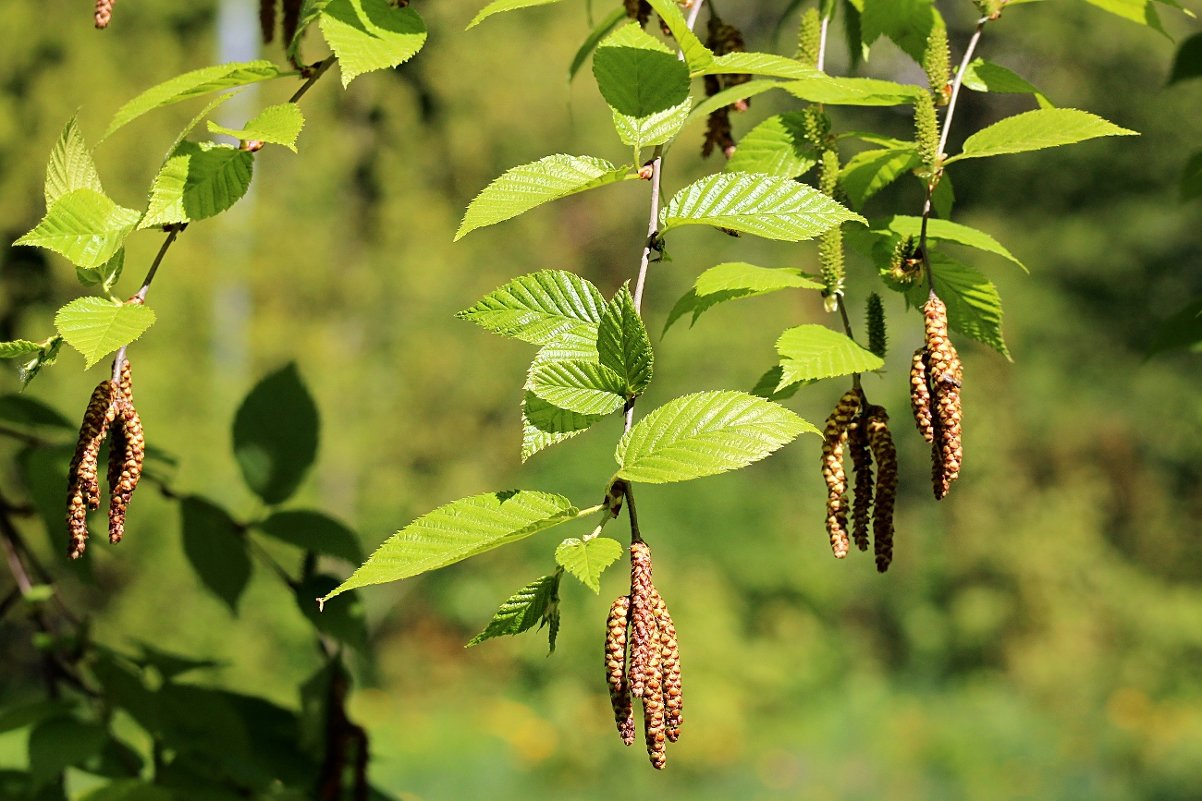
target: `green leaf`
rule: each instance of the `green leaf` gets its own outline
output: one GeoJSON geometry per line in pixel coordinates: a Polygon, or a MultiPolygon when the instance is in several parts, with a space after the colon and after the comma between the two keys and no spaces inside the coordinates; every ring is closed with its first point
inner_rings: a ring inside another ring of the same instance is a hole
{"type": "Polygon", "coordinates": [[[769,117],[746,133],[740,140],[733,156],[723,168],[725,172],[743,172],[767,174],[783,178],[797,178],[809,171],[817,162],[816,152],[805,138],[804,115],[798,111],[769,117]]]}
{"type": "Polygon", "coordinates": [[[499,13],[535,6],[547,5],[559,2],[559,0],[493,0],[479,12],[476,15],[468,25],[466,29],[471,29],[489,17],[499,13]]]}
{"type": "Polygon", "coordinates": [[[296,31],[291,41],[287,43],[286,55],[292,63],[304,63],[299,54],[300,44],[308,27],[319,20],[322,13],[331,0],[302,0],[296,31]]]}
{"type": "Polygon", "coordinates": [[[863,0],[861,20],[861,34],[864,43],[871,45],[880,35],[885,35],[914,60],[921,62],[927,39],[933,26],[942,23],[934,9],[932,0],[863,0]]]}
{"type": "MultiPolygon", "coordinates": [[[[941,219],[929,219],[928,223],[927,236],[932,240],[953,242],[997,255],[1008,260],[1026,272],[1027,268],[1006,248],[988,234],[968,226],[941,219]]],[[[901,215],[896,215],[884,221],[883,228],[900,237],[920,237],[922,222],[920,217],[901,215]]]]}
{"type": "Polygon", "coordinates": [[[233,448],[246,485],[269,505],[281,504],[295,492],[315,458],[318,444],[319,422],[318,410],[300,375],[295,363],[291,363],[263,378],[248,394],[237,411],[233,426],[233,448]]]}
{"type": "Polygon", "coordinates": [[[137,211],[119,206],[106,196],[89,187],[70,191],[57,199],[37,226],[13,244],[43,247],[58,253],[79,267],[96,268],[106,263],[121,247],[125,239],[134,229],[141,215],[137,211]]]}
{"type": "Polygon", "coordinates": [[[363,558],[357,534],[339,521],[321,512],[302,510],[275,511],[266,519],[256,524],[256,529],[273,538],[308,551],[341,559],[353,564],[361,562],[363,558]]]}
{"type": "Polygon", "coordinates": [[[24,426],[46,426],[70,430],[79,428],[56,409],[36,399],[24,395],[12,394],[0,395],[0,420],[24,426]]]}
{"type": "Polygon", "coordinates": [[[1090,4],[1110,13],[1132,22],[1150,27],[1162,33],[1165,31],[1154,6],[1151,0],[1085,0],[1090,4]]]}
{"type": "Polygon", "coordinates": [[[681,62],[651,37],[632,25],[621,29],[601,43],[593,58],[593,71],[603,98],[616,112],[633,117],[643,117],[677,106],[688,98],[690,82],[688,70],[681,62]],[[635,35],[646,41],[632,39],[635,35]]]}
{"type": "Polygon", "coordinates": [[[80,797],[79,801],[176,801],[176,797],[168,790],[141,780],[133,779],[122,779],[97,788],[80,797]]]}
{"type": "Polygon", "coordinates": [[[43,347],[41,343],[32,342],[28,340],[19,339],[14,341],[0,342],[0,359],[7,359],[16,358],[40,351],[43,347]]]}
{"type": "Polygon", "coordinates": [[[1137,132],[1122,128],[1088,112],[1067,108],[1035,110],[1008,117],[970,136],[965,142],[961,153],[946,160],[945,165],[960,160],[1031,151],[1075,143],[1104,136],[1137,135],[1137,132]]]}
{"type": "Polygon", "coordinates": [[[37,376],[44,367],[51,366],[56,362],[63,340],[62,335],[55,335],[45,342],[40,351],[30,359],[19,366],[19,375],[23,390],[37,376]]]}
{"type": "Polygon", "coordinates": [[[704,117],[717,110],[743,99],[748,99],[774,89],[783,89],[787,84],[774,80],[753,80],[748,82],[729,87],[720,91],[716,94],[705,99],[692,108],[690,118],[704,117]]]}
{"type": "Polygon", "coordinates": [[[887,149],[863,151],[852,157],[841,169],[839,181],[854,207],[861,208],[868,199],[902,175],[920,166],[921,161],[916,151],[910,146],[902,149],[887,149]]]}
{"type": "Polygon", "coordinates": [[[558,590],[561,573],[539,578],[521,588],[502,603],[486,628],[469,641],[465,647],[471,647],[492,638],[520,634],[530,629],[537,623],[546,623],[558,601],[558,590]]]}
{"type": "Polygon", "coordinates": [[[1180,192],[1182,201],[1191,200],[1202,195],[1202,150],[1190,155],[1183,170],[1180,185],[1180,192]]]}
{"type": "Polygon", "coordinates": [[[555,550],[555,561],[597,594],[600,589],[600,577],[605,570],[620,558],[623,552],[623,547],[618,541],[605,537],[598,537],[588,540],[570,538],[563,540],[555,550]]]}
{"type": "Polygon", "coordinates": [[[319,632],[340,641],[357,650],[364,651],[368,643],[368,634],[364,604],[361,595],[355,592],[348,593],[343,601],[326,609],[320,610],[314,600],[323,597],[338,585],[339,580],[330,575],[320,574],[306,580],[295,588],[295,596],[297,604],[302,613],[319,632]]]}
{"type": "Polygon", "coordinates": [[[884,364],[882,359],[859,345],[842,333],[818,324],[807,324],[788,329],[781,334],[776,344],[776,349],[781,358],[782,375],[777,388],[801,381],[809,381],[855,373],[864,373],[880,369],[884,364]]]}
{"type": "Polygon", "coordinates": [[[243,86],[258,82],[296,74],[291,71],[284,71],[267,60],[240,63],[232,63],[207,67],[186,73],[159,84],[145,91],[119,109],[102,137],[101,142],[123,126],[152,110],[215,91],[243,86]]]}
{"type": "Polygon", "coordinates": [[[1187,349],[1195,352],[1202,351],[1202,296],[1193,299],[1184,307],[1165,320],[1158,329],[1148,350],[1149,356],[1163,352],[1181,349],[1187,349]]]}
{"type": "Polygon", "coordinates": [[[665,332],[679,317],[692,312],[692,325],[707,310],[726,301],[758,296],[789,288],[797,288],[822,290],[825,285],[808,277],[796,268],[765,268],[742,262],[732,262],[720,264],[703,272],[697,279],[692,289],[679,300],[671,311],[664,328],[665,332]]]}
{"type": "Polygon", "coordinates": [[[866,78],[847,78],[822,75],[781,84],[780,88],[799,98],[810,102],[832,105],[871,106],[891,106],[912,103],[918,94],[924,90],[916,86],[901,84],[883,80],[866,78]]]}
{"type": "Polygon", "coordinates": [[[585,40],[574,56],[569,69],[569,81],[573,80],[580,68],[597,47],[601,40],[605,38],[610,32],[627,18],[623,8],[616,8],[598,24],[585,40]]]}
{"type": "Polygon", "coordinates": [[[103,727],[70,716],[52,718],[42,721],[30,732],[28,744],[29,771],[35,787],[45,785],[57,779],[66,768],[80,765],[101,752],[109,738],[103,727]]]}
{"type": "Polygon", "coordinates": [[[618,444],[615,457],[620,467],[617,476],[636,482],[663,483],[688,480],[738,469],[764,458],[802,433],[818,430],[784,407],[746,393],[731,391],[700,392],[677,398],[651,412],[626,433],[618,444]]]}
{"type": "Polygon", "coordinates": [[[637,151],[667,142],[677,135],[688,120],[692,104],[691,98],[686,98],[681,104],[643,117],[625,115],[613,110],[612,115],[615,130],[623,143],[631,146],[637,151]]]}
{"type": "Polygon", "coordinates": [[[1173,84],[1183,80],[1202,77],[1202,33],[1196,33],[1183,41],[1176,52],[1168,83],[1173,84]]]}
{"type": "Polygon", "coordinates": [[[73,301],[60,308],[55,317],[55,325],[65,341],[81,353],[85,359],[86,367],[90,368],[105,356],[134,341],[155,322],[155,313],[140,303],[120,303],[97,297],[83,297],[73,301]]]}
{"type": "Polygon", "coordinates": [[[623,285],[603,313],[598,329],[597,342],[598,357],[600,364],[610,369],[619,376],[624,386],[624,396],[636,396],[642,394],[650,382],[653,372],[653,352],[646,329],[627,287],[623,285]]]}
{"type": "Polygon", "coordinates": [[[226,128],[211,121],[207,124],[210,132],[221,133],[247,142],[256,141],[282,145],[296,153],[297,149],[295,143],[304,125],[304,116],[297,104],[289,102],[266,107],[241,129],[226,128]]]}
{"type": "Polygon", "coordinates": [[[739,51],[718,56],[699,74],[708,75],[735,74],[779,78],[793,80],[804,80],[824,76],[822,72],[793,59],[769,53],[739,51]]]}
{"type": "Polygon", "coordinates": [[[105,292],[110,294],[123,272],[125,257],[125,248],[122,247],[104,264],[96,268],[88,268],[76,267],[76,277],[83,286],[102,286],[105,292]]]}
{"type": "Polygon", "coordinates": [[[408,60],[422,48],[427,37],[427,31],[421,18],[413,8],[396,8],[386,0],[332,0],[322,9],[319,26],[326,41],[338,58],[344,88],[356,77],[367,72],[395,67],[408,60]]]}
{"type": "Polygon", "coordinates": [[[524,462],[537,452],[582,433],[602,418],[602,415],[586,415],[562,409],[540,398],[531,391],[526,391],[522,405],[522,424],[523,434],[520,459],[524,462]]]}
{"type": "Polygon", "coordinates": [[[853,220],[864,222],[863,218],[847,209],[816,189],[789,179],[748,173],[723,173],[705,177],[682,189],[670,200],[661,213],[661,233],[679,226],[701,224],[753,234],[770,239],[797,241],[812,238],[846,221],[853,220]]]}
{"type": "Polygon", "coordinates": [[[558,154],[510,169],[493,181],[470,203],[455,237],[455,242],[472,230],[505,221],[548,202],[590,189],[623,180],[630,174],[627,167],[618,168],[604,160],[590,157],[558,154]]]}
{"type": "Polygon", "coordinates": [[[342,584],[323,598],[324,602],[350,589],[398,580],[443,567],[509,543],[514,542],[577,517],[579,510],[563,497],[545,492],[513,490],[472,496],[443,506],[419,518],[399,531],[383,544],[342,584]]]}
{"type": "Polygon", "coordinates": [[[663,20],[668,27],[683,56],[690,73],[695,76],[701,74],[714,60],[713,54],[689,27],[681,10],[674,0],[649,0],[650,5],[663,20]]]}
{"type": "Polygon", "coordinates": [[[1039,89],[1009,69],[977,57],[969,64],[963,76],[962,85],[974,91],[984,92],[1020,94],[1030,94],[1035,96],[1041,107],[1048,108],[1053,106],[1039,89]]]}
{"type": "Polygon", "coordinates": [[[538,345],[547,345],[566,337],[577,337],[589,342],[595,342],[599,322],[606,303],[598,289],[589,281],[571,272],[556,270],[544,270],[516,278],[490,293],[470,308],[457,313],[456,317],[472,322],[489,331],[538,345]]]}
{"type": "Polygon", "coordinates": [[[190,496],[180,500],[181,537],[185,555],[204,586],[226,604],[233,613],[237,612],[238,602],[250,579],[252,567],[245,539],[236,523],[224,509],[200,497],[190,496]]]}
{"type": "MultiPolygon", "coordinates": [[[[947,306],[949,327],[995,349],[1008,360],[1012,360],[1003,336],[1001,299],[997,289],[984,275],[969,266],[959,263],[939,253],[931,253],[930,260],[936,292],[947,306]]],[[[926,301],[930,288],[925,279],[905,292],[910,304],[919,307],[926,301]]]]}
{"type": "Polygon", "coordinates": [[[184,141],[176,148],[153,181],[148,209],[139,226],[144,229],[174,223],[181,223],[208,218],[226,210],[244,196],[250,184],[253,167],[253,153],[232,146],[208,142],[198,143],[184,141]]]}
{"type": "Polygon", "coordinates": [[[65,126],[53,149],[46,169],[44,193],[47,208],[64,195],[77,189],[85,188],[93,190],[97,193],[105,194],[90,152],[77,125],[76,117],[72,117],[65,126]]]}
{"type": "Polygon", "coordinates": [[[622,407],[625,401],[626,383],[623,377],[608,367],[592,362],[577,360],[568,360],[541,365],[531,372],[529,388],[537,396],[557,408],[578,414],[597,417],[606,415],[622,407]]]}
{"type": "Polygon", "coordinates": [[[945,172],[938,181],[931,198],[933,208],[937,216],[945,220],[950,218],[955,201],[955,194],[950,174],[945,172]]]}

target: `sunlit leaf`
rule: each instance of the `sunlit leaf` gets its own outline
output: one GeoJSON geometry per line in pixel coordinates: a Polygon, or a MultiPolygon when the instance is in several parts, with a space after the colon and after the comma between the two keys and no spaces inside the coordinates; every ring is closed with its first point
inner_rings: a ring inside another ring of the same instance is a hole
{"type": "Polygon", "coordinates": [[[536,6],[547,5],[559,2],[559,0],[493,0],[476,14],[472,21],[468,24],[467,29],[471,29],[486,19],[496,14],[509,11],[536,6]]]}
{"type": "Polygon", "coordinates": [[[55,319],[55,326],[66,341],[84,356],[86,367],[91,367],[105,356],[134,341],[155,322],[155,313],[140,303],[120,303],[97,297],[83,297],[72,301],[58,310],[55,319]]]}
{"type": "Polygon", "coordinates": [[[720,264],[703,272],[697,279],[691,290],[676,303],[669,315],[664,327],[665,332],[681,316],[691,313],[693,323],[706,311],[714,306],[727,301],[758,296],[789,288],[799,288],[820,290],[824,288],[823,284],[808,277],[797,268],[766,268],[742,262],[732,262],[720,264]]]}
{"type": "Polygon", "coordinates": [[[975,133],[965,141],[961,153],[946,160],[945,165],[959,160],[1031,151],[1075,143],[1099,137],[1137,135],[1137,132],[1122,128],[1088,112],[1067,108],[1035,110],[1008,117],[975,133]]]}
{"type": "Polygon", "coordinates": [[[343,85],[347,86],[356,77],[367,72],[395,67],[406,61],[419,52],[427,39],[427,33],[423,20],[413,8],[405,7],[399,8],[385,0],[331,0],[323,7],[318,24],[327,43],[337,56],[343,85]]]}
{"type": "Polygon", "coordinates": [[[492,638],[519,634],[533,628],[535,624],[548,622],[558,600],[558,590],[561,573],[551,575],[542,577],[524,586],[502,603],[484,630],[467,643],[466,647],[471,647],[492,638]]]}
{"type": "Polygon", "coordinates": [[[47,209],[62,196],[77,189],[84,188],[91,189],[100,194],[105,194],[90,152],[77,125],[76,117],[72,117],[65,126],[53,149],[46,169],[44,192],[47,209]]]}
{"type": "Polygon", "coordinates": [[[588,540],[569,538],[562,541],[555,551],[555,559],[557,563],[595,592],[599,593],[601,575],[606,569],[620,558],[623,552],[623,546],[617,541],[607,537],[596,537],[588,540]]]}
{"type": "Polygon", "coordinates": [[[79,188],[60,196],[49,208],[45,216],[37,226],[19,239],[13,244],[44,247],[60,254],[79,267],[96,268],[106,263],[120,249],[126,238],[134,229],[141,215],[137,211],[119,206],[106,196],[90,188],[79,188]]]}
{"type": "Polygon", "coordinates": [[[798,382],[873,371],[884,367],[882,359],[859,345],[842,333],[822,325],[806,324],[785,330],[777,340],[776,349],[781,358],[782,375],[778,387],[798,382]]]}
{"type": "Polygon", "coordinates": [[[211,132],[222,133],[243,141],[256,141],[278,144],[296,152],[296,141],[304,125],[304,117],[297,103],[283,103],[266,107],[241,129],[226,128],[211,121],[207,125],[211,132]]]}
{"type": "Polygon", "coordinates": [[[154,179],[147,211],[139,225],[143,229],[174,223],[182,223],[208,218],[228,209],[244,196],[251,183],[254,154],[236,147],[209,142],[199,143],[184,141],[168,159],[154,179]]]}

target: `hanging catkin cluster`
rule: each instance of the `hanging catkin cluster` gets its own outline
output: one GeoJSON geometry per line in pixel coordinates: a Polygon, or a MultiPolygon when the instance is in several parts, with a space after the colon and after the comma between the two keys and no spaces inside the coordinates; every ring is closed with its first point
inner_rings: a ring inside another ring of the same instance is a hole
{"type": "Polygon", "coordinates": [[[107,28],[111,20],[114,2],[116,0],[96,0],[94,8],[94,24],[97,29],[102,29],[107,28]]]}
{"type": "Polygon", "coordinates": [[[886,571],[892,559],[893,515],[898,477],[896,451],[888,426],[888,415],[883,407],[867,404],[862,391],[854,387],[843,395],[826,423],[822,456],[822,471],[828,490],[826,525],[833,553],[838,558],[846,558],[852,539],[861,551],[866,551],[869,544],[869,528],[871,523],[877,567],[880,572],[886,571]],[[848,508],[848,480],[844,460],[849,451],[855,475],[851,538],[847,530],[848,508]]]}
{"type": "MultiPolygon", "coordinates": [[[[709,157],[717,148],[729,159],[734,154],[736,143],[733,137],[730,116],[731,111],[741,112],[749,109],[749,100],[740,99],[733,103],[712,111],[707,120],[707,129],[702,148],[702,157],[709,157]]],[[[745,51],[745,42],[742,34],[737,28],[724,22],[712,9],[708,24],[706,46],[717,55],[724,55],[733,52],[745,51]]],[[[752,76],[745,74],[705,75],[704,84],[707,97],[715,95],[724,89],[746,83],[752,76]]]]}
{"type": "Polygon", "coordinates": [[[624,0],[624,4],[627,18],[634,19],[642,26],[645,27],[650,18],[652,11],[650,4],[645,0],[624,0]]]}
{"type": "Polygon", "coordinates": [[[262,39],[265,44],[269,43],[273,40],[276,27],[277,7],[281,7],[280,32],[283,45],[287,50],[295,36],[298,29],[303,0],[260,0],[259,7],[259,15],[262,39]]]}
{"type": "Polygon", "coordinates": [[[660,770],[666,765],[666,744],[678,740],[683,720],[681,672],[677,634],[666,604],[654,586],[650,549],[644,542],[636,542],[631,545],[631,594],[615,600],[609,613],[605,649],[606,677],[618,732],[624,744],[631,745],[635,738],[633,698],[642,700],[646,750],[653,766],[660,770]]]}
{"type": "Polygon", "coordinates": [[[98,473],[98,455],[104,440],[109,437],[109,461],[107,474],[110,496],[109,521],[109,538],[112,543],[120,542],[123,536],[126,511],[142,472],[145,450],[145,445],[141,422],[133,403],[131,374],[128,360],[123,360],[118,381],[106,380],[97,385],[86,409],[74,455],[68,472],[67,525],[70,536],[69,555],[73,559],[82,556],[88,536],[87,512],[100,509],[100,491],[98,473]]]}
{"type": "Polygon", "coordinates": [[[924,308],[925,345],[915,352],[911,370],[911,405],[918,430],[932,446],[932,480],[935,499],[942,499],[959,475],[962,459],[961,427],[962,417],[960,394],[963,376],[962,364],[948,334],[947,309],[943,302],[932,292],[924,308]]]}

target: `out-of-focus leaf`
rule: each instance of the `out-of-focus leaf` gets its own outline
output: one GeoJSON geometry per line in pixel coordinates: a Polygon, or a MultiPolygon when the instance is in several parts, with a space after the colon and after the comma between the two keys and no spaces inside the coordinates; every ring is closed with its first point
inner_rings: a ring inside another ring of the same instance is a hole
{"type": "Polygon", "coordinates": [[[466,647],[471,647],[494,637],[515,635],[527,631],[537,623],[546,623],[554,612],[558,602],[558,590],[561,573],[557,573],[539,578],[520,589],[502,603],[484,630],[467,643],[466,647]]]}
{"type": "Polygon", "coordinates": [[[263,378],[244,399],[236,415],[233,427],[233,442],[234,452],[246,483],[267,504],[278,504],[288,499],[296,490],[316,457],[319,434],[319,417],[317,408],[294,362],[263,378]]]}
{"type": "Polygon", "coordinates": [[[181,499],[180,504],[183,549],[189,562],[206,588],[228,605],[231,611],[236,613],[238,602],[249,581],[252,567],[245,540],[236,523],[224,509],[202,498],[191,496],[181,499]]]}
{"type": "Polygon", "coordinates": [[[321,512],[304,510],[285,510],[275,512],[265,520],[255,525],[260,531],[276,539],[315,553],[332,556],[354,564],[360,563],[363,557],[357,534],[339,521],[321,512]]]}

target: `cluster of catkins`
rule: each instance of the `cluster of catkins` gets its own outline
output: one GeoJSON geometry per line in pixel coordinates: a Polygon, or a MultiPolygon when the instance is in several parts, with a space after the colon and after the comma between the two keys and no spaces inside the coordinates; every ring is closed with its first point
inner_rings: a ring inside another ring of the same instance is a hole
{"type": "Polygon", "coordinates": [[[68,474],[67,524],[70,536],[69,555],[73,559],[82,556],[88,537],[87,512],[98,510],[100,503],[98,465],[99,451],[105,439],[109,439],[108,483],[110,495],[109,518],[109,540],[115,544],[123,538],[126,511],[142,472],[145,450],[142,425],[133,403],[132,380],[129,361],[123,358],[117,382],[106,379],[95,388],[85,412],[78,441],[68,474]]]}
{"type": "Polygon", "coordinates": [[[97,29],[102,29],[107,28],[111,20],[114,0],[96,0],[94,8],[94,24],[97,29]]]}
{"type": "Polygon", "coordinates": [[[842,396],[826,423],[822,453],[822,471],[828,490],[826,525],[834,555],[838,558],[846,558],[853,538],[861,552],[868,549],[868,528],[872,524],[874,552],[878,571],[885,572],[891,563],[894,529],[893,520],[898,478],[896,450],[888,425],[888,415],[884,407],[868,404],[861,389],[855,386],[842,396]],[[854,505],[851,510],[852,534],[848,534],[848,479],[845,467],[845,454],[849,451],[855,472],[854,505]]]}
{"type": "Polygon", "coordinates": [[[959,475],[963,453],[961,438],[962,412],[960,394],[963,376],[962,364],[948,334],[947,310],[945,304],[932,292],[924,307],[925,344],[914,353],[910,376],[912,409],[918,430],[932,446],[932,479],[935,498],[942,499],[947,493],[951,484],[959,475]]]}
{"type": "Polygon", "coordinates": [[[276,26],[277,6],[281,6],[280,35],[285,48],[289,47],[297,32],[303,3],[302,0],[260,0],[259,8],[260,14],[261,35],[264,43],[270,43],[274,37],[276,26]]]}
{"type": "MultiPolygon", "coordinates": [[[[740,99],[710,113],[707,120],[707,129],[702,148],[702,157],[708,157],[717,149],[728,159],[732,157],[736,147],[729,113],[747,111],[751,102],[747,99],[740,99]]],[[[744,35],[736,28],[724,22],[711,8],[707,31],[706,46],[717,55],[745,51],[744,35]]],[[[707,97],[715,95],[722,90],[748,82],[752,76],[746,74],[727,74],[723,75],[706,75],[703,80],[707,97]]]]}
{"type": "Polygon", "coordinates": [[[605,666],[611,701],[619,734],[624,744],[630,746],[635,740],[633,697],[642,700],[646,749],[652,765],[659,770],[666,765],[666,744],[678,740],[682,723],[682,693],[680,659],[676,631],[665,603],[653,584],[651,554],[646,543],[639,541],[631,544],[631,593],[615,600],[609,613],[605,646],[605,666]]]}

